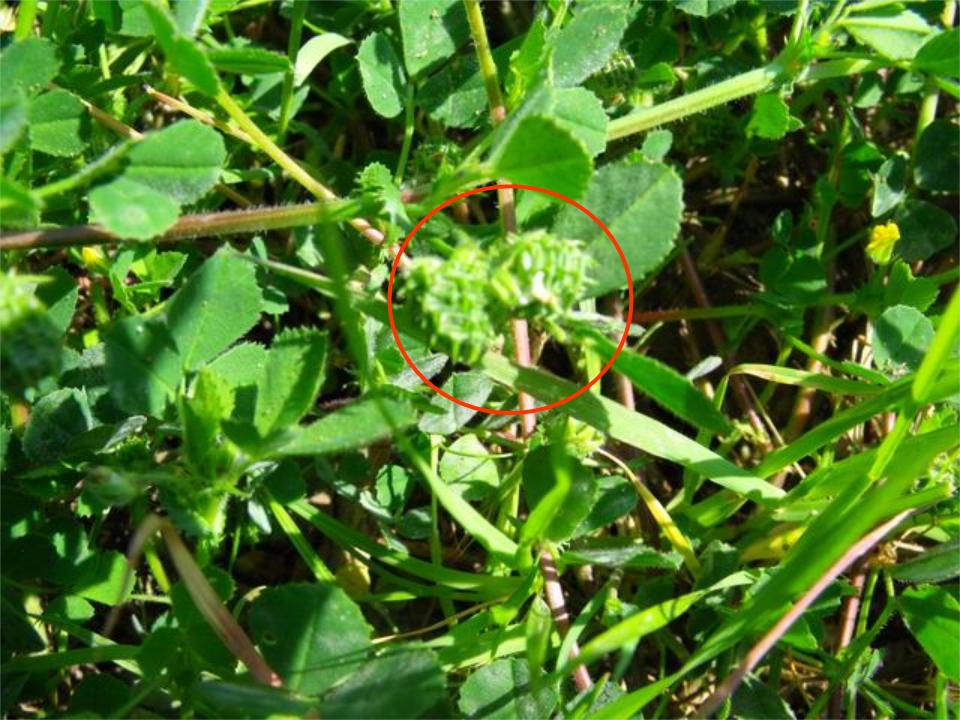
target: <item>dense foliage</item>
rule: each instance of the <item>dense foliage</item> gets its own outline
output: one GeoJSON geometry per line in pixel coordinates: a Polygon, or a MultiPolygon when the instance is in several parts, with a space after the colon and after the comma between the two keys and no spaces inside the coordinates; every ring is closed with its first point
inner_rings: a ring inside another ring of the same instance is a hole
{"type": "Polygon", "coordinates": [[[1,712],[9,717],[567,717],[957,717],[960,533],[956,501],[960,356],[957,231],[960,64],[956,1],[478,1],[28,0],[0,7],[0,244],[1,712]],[[470,195],[434,215],[396,255],[419,220],[456,194],[497,182],[540,187],[583,205],[617,238],[631,277],[602,227],[575,205],[540,191],[503,189],[470,195]],[[541,413],[516,412],[562,401],[601,373],[623,336],[627,343],[607,375],[573,400],[541,413]],[[427,388],[401,355],[390,319],[412,363],[459,405],[427,388]]]}

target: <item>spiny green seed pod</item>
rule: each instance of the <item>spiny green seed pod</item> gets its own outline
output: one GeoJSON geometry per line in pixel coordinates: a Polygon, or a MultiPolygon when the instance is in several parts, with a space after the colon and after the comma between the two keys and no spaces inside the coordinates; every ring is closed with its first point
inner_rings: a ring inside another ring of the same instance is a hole
{"type": "Polygon", "coordinates": [[[490,266],[483,252],[474,243],[461,243],[446,261],[435,257],[423,257],[415,259],[405,279],[402,291],[403,299],[413,307],[413,319],[430,335],[431,341],[457,361],[476,362],[498,333],[496,327],[504,319],[496,307],[491,304],[487,288],[490,266]]]}
{"type": "Polygon", "coordinates": [[[511,314],[532,318],[565,313],[581,298],[587,286],[589,269],[593,262],[579,241],[561,238],[540,230],[509,236],[506,245],[497,252],[494,271],[491,279],[491,288],[498,302],[511,314]]]}
{"type": "Polygon", "coordinates": [[[15,276],[0,275],[0,364],[3,368],[2,389],[19,398],[26,389],[33,386],[45,377],[57,374],[60,370],[62,358],[61,333],[50,319],[42,302],[35,296],[32,285],[15,276]]]}

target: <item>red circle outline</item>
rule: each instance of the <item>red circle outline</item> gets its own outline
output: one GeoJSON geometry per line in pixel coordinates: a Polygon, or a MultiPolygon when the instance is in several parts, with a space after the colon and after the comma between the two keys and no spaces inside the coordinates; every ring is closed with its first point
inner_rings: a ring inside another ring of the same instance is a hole
{"type": "Polygon", "coordinates": [[[534,414],[558,407],[569,402],[587,391],[607,373],[626,344],[634,308],[634,297],[632,278],[626,258],[616,239],[603,222],[581,204],[559,193],[536,186],[504,183],[489,185],[469,190],[454,196],[434,208],[414,226],[400,247],[392,265],[388,283],[387,306],[390,327],[397,346],[406,362],[418,377],[429,387],[443,397],[463,407],[482,413],[512,416],[534,414]],[[393,294],[396,274],[401,258],[410,242],[418,231],[436,214],[457,201],[475,194],[502,189],[522,189],[546,194],[570,204],[585,214],[598,225],[614,246],[622,262],[626,276],[629,299],[624,330],[614,353],[597,375],[585,385],[565,398],[546,405],[526,409],[508,410],[496,409],[479,406],[463,401],[444,391],[423,374],[408,355],[400,339],[393,313],[393,294]]]}

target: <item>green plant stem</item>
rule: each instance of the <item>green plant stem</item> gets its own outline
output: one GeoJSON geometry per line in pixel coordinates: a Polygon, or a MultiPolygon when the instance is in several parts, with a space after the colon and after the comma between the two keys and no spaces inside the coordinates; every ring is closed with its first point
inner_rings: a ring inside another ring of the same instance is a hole
{"type": "MultiPolygon", "coordinates": [[[[463,0],[487,95],[492,125],[496,126],[505,119],[506,113],[500,88],[496,65],[492,55],[479,2],[478,0],[463,0]]],[[[513,318],[510,323],[514,349],[514,358],[520,367],[529,367],[532,363],[528,323],[523,318],[513,318]]],[[[497,191],[504,234],[516,233],[516,222],[514,193],[512,189],[502,189],[497,191]]],[[[533,434],[536,426],[536,419],[533,413],[522,415],[522,436],[526,438],[533,434]]],[[[532,396],[522,392],[519,395],[519,404],[521,409],[528,410],[534,407],[532,396]]]]}
{"type": "Polygon", "coordinates": [[[395,172],[394,179],[398,186],[402,182],[407,164],[414,134],[415,128],[414,85],[411,81],[407,86],[407,90],[405,106],[405,126],[404,137],[399,159],[395,172]]]}
{"type": "Polygon", "coordinates": [[[290,68],[287,72],[283,82],[281,101],[281,110],[278,125],[278,144],[282,146],[289,123],[293,100],[294,68],[301,43],[303,23],[308,4],[306,0],[294,0],[291,16],[291,26],[288,41],[288,58],[290,62],[290,68]]]}
{"type": "MultiPolygon", "coordinates": [[[[314,203],[189,215],[182,216],[171,229],[154,240],[158,243],[163,243],[207,237],[253,233],[313,225],[325,222],[344,220],[351,216],[357,205],[351,201],[338,201],[334,203],[314,203]]],[[[85,225],[0,235],[0,251],[122,243],[124,239],[97,225],[85,225]]]]}
{"type": "MultiPolygon", "coordinates": [[[[217,102],[240,128],[249,135],[255,145],[272,159],[294,179],[321,201],[330,202],[338,200],[336,194],[314,178],[298,163],[269,138],[236,102],[226,90],[221,88],[217,96],[217,102]]],[[[352,218],[348,222],[367,239],[378,245],[383,243],[385,237],[367,221],[361,218],[352,218]]]]}
{"type": "Polygon", "coordinates": [[[14,35],[15,41],[20,41],[30,37],[33,32],[33,25],[36,17],[38,6],[37,0],[21,0],[19,7],[14,35]]]}
{"type": "Polygon", "coordinates": [[[609,123],[607,133],[608,142],[651,129],[660,125],[666,124],[749,95],[760,93],[768,89],[784,71],[783,66],[776,60],[764,66],[682,96],[630,114],[609,123]]]}

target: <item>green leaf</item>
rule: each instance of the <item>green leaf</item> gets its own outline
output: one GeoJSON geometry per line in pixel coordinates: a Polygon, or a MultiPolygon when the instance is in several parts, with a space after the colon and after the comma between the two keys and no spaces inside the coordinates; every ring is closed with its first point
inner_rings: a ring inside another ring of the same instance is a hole
{"type": "Polygon", "coordinates": [[[217,183],[226,155],[225,146],[221,135],[214,129],[196,120],[182,120],[162,130],[151,133],[129,152],[130,164],[123,176],[163,193],[182,204],[192,203],[204,196],[217,183]]]}
{"type": "Polygon", "coordinates": [[[361,45],[357,57],[366,96],[372,108],[383,117],[393,118],[402,112],[404,90],[406,83],[399,60],[388,37],[384,33],[376,32],[366,38],[361,45]]]}
{"type": "Polygon", "coordinates": [[[642,154],[651,162],[659,162],[668,154],[673,142],[673,135],[671,131],[666,129],[651,130],[645,137],[641,150],[642,154]]]}
{"type": "MultiPolygon", "coordinates": [[[[613,366],[639,389],[665,408],[695,427],[709,430],[719,435],[731,431],[731,425],[718,409],[685,377],[666,365],[652,358],[624,349],[618,356],[613,366]]],[[[594,328],[585,329],[587,343],[603,358],[612,357],[617,344],[594,328]]]]}
{"type": "MultiPolygon", "coordinates": [[[[55,78],[60,69],[60,65],[54,43],[45,38],[29,38],[10,44],[0,55],[0,73],[12,86],[28,92],[47,85],[55,78]]],[[[4,95],[8,94],[5,88],[4,95]]]]}
{"type": "Polygon", "coordinates": [[[936,205],[922,200],[908,199],[900,207],[893,217],[899,228],[901,238],[898,245],[898,252],[905,261],[910,262],[926,259],[955,242],[957,233],[957,224],[954,216],[936,205]]]}
{"type": "Polygon", "coordinates": [[[889,7],[850,15],[837,24],[850,32],[859,42],[872,48],[882,55],[895,60],[911,60],[933,32],[933,28],[919,15],[912,11],[889,7]]]}
{"type": "Polygon", "coordinates": [[[505,178],[515,183],[543,187],[575,199],[583,194],[593,170],[593,163],[582,142],[574,138],[568,130],[562,128],[554,121],[546,117],[528,116],[522,119],[508,136],[494,152],[492,158],[492,174],[505,178]]]}
{"type": "Polygon", "coordinates": [[[71,157],[78,155],[86,148],[90,127],[90,120],[86,109],[81,100],[67,90],[57,89],[36,97],[30,104],[30,137],[31,147],[35,150],[56,156],[71,157]]]}
{"type": "Polygon", "coordinates": [[[250,342],[244,342],[237,345],[220,355],[209,363],[209,367],[226,380],[232,387],[237,388],[244,386],[255,386],[262,376],[267,363],[267,349],[261,344],[250,342]]]}
{"type": "Polygon", "coordinates": [[[286,330],[277,335],[268,351],[266,366],[258,382],[255,426],[262,436],[266,436],[272,431],[295,425],[311,408],[325,376],[326,336],[315,330],[286,330]]]}
{"type": "Polygon", "coordinates": [[[147,240],[162,234],[176,223],[180,211],[179,204],[168,196],[136,181],[121,176],[108,184],[100,185],[89,193],[89,202],[92,213],[91,219],[119,237],[124,239],[147,240]]]}
{"type": "Polygon", "coordinates": [[[125,555],[114,550],[100,550],[87,557],[75,569],[76,575],[69,593],[100,603],[111,606],[115,605],[124,593],[132,587],[134,580],[132,575],[127,575],[128,564],[125,555]],[[125,577],[128,582],[124,588],[125,577]]]}
{"type": "Polygon", "coordinates": [[[469,676],[460,689],[458,704],[460,710],[469,718],[483,718],[513,720],[535,720],[551,716],[558,699],[554,689],[545,686],[534,692],[530,670],[526,661],[511,658],[494,662],[483,667],[469,676]]]}
{"type": "Polygon", "coordinates": [[[281,689],[268,687],[261,685],[250,685],[220,681],[205,681],[194,684],[189,691],[197,707],[204,711],[205,717],[257,718],[284,717],[308,717],[316,714],[316,702],[301,698],[281,689]]]}
{"type": "Polygon", "coordinates": [[[255,641],[267,662],[282,678],[287,688],[308,695],[315,695],[323,692],[365,664],[367,651],[370,647],[370,630],[358,606],[338,587],[328,584],[288,584],[267,589],[257,598],[250,610],[250,623],[255,641]]]}
{"type": "Polygon", "coordinates": [[[71,324],[79,295],[79,286],[76,279],[62,267],[57,266],[49,269],[46,273],[47,281],[39,284],[36,290],[36,296],[44,305],[47,309],[47,316],[53,324],[61,333],[65,333],[71,324]]]}
{"type": "Polygon", "coordinates": [[[174,9],[174,17],[176,25],[180,33],[187,37],[194,37],[203,26],[205,15],[211,0],[178,0],[174,9]]]}
{"type": "MultiPolygon", "coordinates": [[[[709,478],[718,484],[759,501],[778,499],[784,495],[783,491],[721,457],[705,447],[667,426],[611,400],[589,394],[584,394],[561,406],[561,411],[623,442],[651,454],[677,463],[709,478]]],[[[545,372],[530,368],[519,368],[500,356],[488,352],[482,359],[483,369],[492,379],[516,390],[524,390],[541,402],[548,403],[563,399],[578,389],[576,385],[545,372]]]]}
{"type": "Polygon", "coordinates": [[[636,569],[657,568],[677,571],[682,563],[682,557],[675,551],[663,552],[646,545],[643,541],[630,538],[606,536],[579,541],[561,556],[562,563],[566,565],[596,565],[609,568],[631,568],[636,569]]]}
{"type": "Polygon", "coordinates": [[[511,54],[505,82],[506,96],[505,100],[508,110],[512,109],[517,106],[525,95],[535,84],[546,61],[546,28],[542,19],[538,18],[533,21],[523,39],[520,48],[511,54]]]}
{"type": "MultiPolygon", "coordinates": [[[[589,514],[592,508],[597,490],[597,484],[592,471],[573,457],[568,457],[566,461],[570,479],[569,489],[561,499],[541,537],[556,542],[561,542],[571,538],[581,523],[589,514]]],[[[528,507],[531,508],[530,519],[534,519],[534,513],[537,507],[558,483],[557,478],[558,469],[552,457],[553,451],[550,446],[541,446],[529,453],[523,464],[523,489],[528,507]]],[[[529,532],[525,526],[524,536],[529,532]]],[[[541,539],[538,532],[536,539],[541,539]]]]}
{"type": "Polygon", "coordinates": [[[934,335],[932,322],[914,307],[903,305],[896,305],[885,310],[877,321],[873,333],[873,343],[874,359],[879,367],[904,366],[914,370],[918,367],[934,335]]]}
{"type": "Polygon", "coordinates": [[[746,134],[766,139],[774,140],[783,138],[791,128],[789,106],[778,93],[767,93],[756,97],[751,115],[746,128],[746,134]]]}
{"type": "Polygon", "coordinates": [[[350,39],[333,32],[327,32],[311,38],[300,48],[297,54],[294,71],[294,82],[296,86],[302,85],[320,62],[331,52],[352,43],[350,39]]]}
{"type": "Polygon", "coordinates": [[[407,403],[384,397],[367,397],[353,402],[348,406],[330,413],[319,420],[299,430],[289,443],[280,448],[279,453],[286,456],[328,454],[363,447],[390,435],[394,432],[401,432],[416,422],[416,415],[407,403]],[[383,410],[388,413],[393,426],[385,420],[383,410]]]}
{"type": "Polygon", "coordinates": [[[687,14],[699,17],[708,17],[724,11],[734,6],[739,0],[677,0],[676,4],[678,8],[687,14]]]}
{"type": "Polygon", "coordinates": [[[92,415],[85,390],[72,388],[62,388],[44,396],[33,406],[29,421],[24,432],[22,443],[24,454],[34,463],[45,464],[59,459],[67,454],[71,441],[78,436],[94,427],[96,423],[92,415]]]}
{"type": "Polygon", "coordinates": [[[734,716],[743,720],[794,720],[795,716],[787,703],[781,697],[777,689],[765,683],[752,674],[747,674],[733,696],[731,710],[734,716]]]}
{"type": "Polygon", "coordinates": [[[897,153],[887,159],[873,177],[873,194],[871,206],[871,213],[874,218],[879,217],[898,206],[905,196],[908,164],[907,156],[897,153]]]}
{"type": "Polygon", "coordinates": [[[926,550],[917,556],[888,569],[888,574],[896,580],[909,583],[940,582],[952,579],[960,575],[960,537],[955,537],[926,550]]]}
{"type": "Polygon", "coordinates": [[[557,89],[553,94],[553,112],[550,116],[560,127],[567,130],[577,139],[581,141],[592,156],[598,155],[606,149],[606,131],[608,119],[602,103],[595,94],[584,88],[557,89]]]}
{"type": "Polygon", "coordinates": [[[387,649],[384,653],[368,661],[357,671],[325,696],[319,710],[320,716],[324,717],[363,720],[367,718],[377,718],[401,720],[422,717],[445,699],[446,677],[434,652],[425,648],[401,645],[387,649]]]}
{"type": "Polygon", "coordinates": [[[955,78],[960,76],[960,29],[954,28],[939,33],[927,40],[919,50],[913,60],[912,66],[916,70],[944,77],[955,78]]]}
{"type": "Polygon", "coordinates": [[[960,656],[957,652],[956,638],[960,635],[960,604],[953,595],[944,588],[933,585],[923,585],[907,589],[898,599],[898,605],[905,622],[913,635],[941,671],[955,682],[960,681],[960,656]]]}
{"type": "Polygon", "coordinates": [[[15,87],[4,92],[0,100],[0,153],[5,153],[16,143],[25,127],[27,127],[29,105],[21,88],[15,87]]]}
{"type": "Polygon", "coordinates": [[[106,372],[109,379],[112,399],[118,407],[130,414],[141,414],[161,417],[168,402],[174,397],[182,375],[180,355],[167,327],[159,318],[146,319],[140,315],[117,321],[104,332],[106,359],[106,372]]]}
{"type": "Polygon", "coordinates": [[[482,500],[500,485],[500,477],[496,464],[483,444],[475,435],[463,435],[452,443],[442,455],[439,465],[439,473],[441,478],[455,489],[467,500],[482,500]]]}
{"type": "Polygon", "coordinates": [[[960,174],[956,171],[960,162],[960,126],[950,120],[942,119],[933,122],[925,128],[917,142],[914,151],[914,179],[918,187],[928,191],[954,193],[960,192],[960,174]]]}
{"type": "Polygon", "coordinates": [[[246,75],[257,75],[289,72],[292,68],[289,60],[286,56],[261,48],[248,46],[207,50],[207,57],[216,69],[225,72],[246,75]]]}
{"type": "Polygon", "coordinates": [[[399,4],[398,14],[402,39],[404,60],[408,74],[413,77],[447,59],[468,41],[470,34],[465,10],[461,0],[418,0],[413,2],[403,2],[399,4]]]}
{"type": "MultiPolygon", "coordinates": [[[[170,595],[177,624],[181,629],[181,643],[194,653],[206,670],[229,676],[236,665],[236,660],[230,651],[224,644],[190,594],[186,583],[182,580],[171,587],[170,595]]],[[[218,567],[207,567],[202,572],[219,599],[226,604],[235,592],[235,583],[228,573],[218,567]]]]}
{"type": "MultiPolygon", "coordinates": [[[[461,428],[476,415],[476,411],[464,407],[438,395],[431,400],[432,406],[442,411],[441,413],[424,413],[418,424],[419,429],[427,433],[448,435],[461,428]]],[[[454,397],[474,405],[482,406],[491,393],[493,386],[489,379],[482,373],[466,372],[464,373],[454,373],[443,386],[444,390],[454,397]]]]}
{"type": "Polygon", "coordinates": [[[609,0],[600,0],[574,7],[575,14],[550,43],[553,48],[553,59],[554,81],[557,87],[570,87],[578,85],[605,65],[617,48],[626,29],[637,9],[626,3],[609,0]]]}
{"type": "Polygon", "coordinates": [[[155,0],[143,3],[142,7],[149,19],[154,31],[154,35],[166,58],[173,68],[205,95],[212,97],[216,96],[220,89],[219,80],[209,60],[202,50],[188,37],[181,35],[169,12],[155,0]]]}
{"type": "Polygon", "coordinates": [[[204,263],[167,302],[166,315],[170,333],[179,349],[184,370],[193,370],[216,356],[247,332],[259,319],[263,297],[255,279],[255,266],[234,253],[230,248],[223,248],[204,263]]]}
{"type": "MultiPolygon", "coordinates": [[[[682,182],[668,165],[643,161],[639,163],[621,162],[604,166],[592,177],[582,203],[603,222],[618,241],[626,257],[635,284],[660,265],[673,248],[678,231],[682,209],[682,182]]],[[[593,283],[589,293],[592,297],[626,287],[626,279],[620,259],[609,239],[592,220],[576,208],[566,206],[558,216],[553,229],[558,236],[582,240],[595,261],[592,271],[593,283]]]]}
{"type": "Polygon", "coordinates": [[[179,406],[183,437],[183,448],[186,460],[198,476],[214,480],[229,468],[230,455],[225,453],[220,442],[221,422],[229,417],[233,410],[234,394],[231,387],[210,368],[201,368],[191,386],[189,392],[181,396],[179,406]]]}

